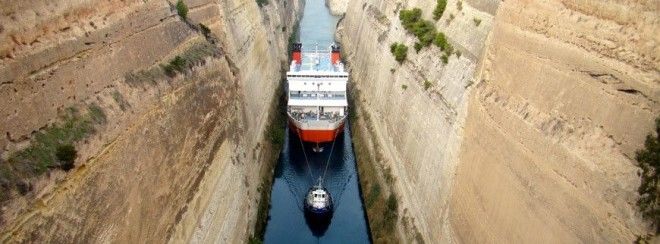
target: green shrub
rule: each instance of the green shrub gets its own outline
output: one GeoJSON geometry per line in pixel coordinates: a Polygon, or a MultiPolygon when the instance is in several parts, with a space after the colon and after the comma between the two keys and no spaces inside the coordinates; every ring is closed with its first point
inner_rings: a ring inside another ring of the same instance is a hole
{"type": "Polygon", "coordinates": [[[125,100],[123,96],[120,92],[115,90],[114,92],[113,90],[112,96],[114,100],[119,106],[122,111],[125,111],[126,108],[130,106],[130,104],[125,100]]]}
{"type": "Polygon", "coordinates": [[[182,58],[183,57],[177,56],[169,62],[169,66],[170,65],[177,71],[183,71],[185,68],[186,62],[187,61],[182,58]]]}
{"type": "Polygon", "coordinates": [[[219,49],[214,45],[210,43],[206,42],[202,42],[191,46],[182,53],[181,52],[181,57],[185,62],[186,65],[182,68],[188,68],[195,65],[199,65],[204,64],[206,58],[211,56],[216,58],[219,54],[219,49]]]}
{"type": "Polygon", "coordinates": [[[453,53],[453,47],[449,44],[447,39],[444,33],[440,32],[438,32],[434,39],[434,44],[440,48],[444,53],[442,58],[445,65],[448,61],[448,57],[453,53]]]}
{"type": "Polygon", "coordinates": [[[404,28],[409,29],[411,28],[413,24],[421,20],[421,16],[422,12],[420,8],[414,8],[410,10],[402,9],[399,14],[399,19],[400,19],[404,28]]]}
{"type": "Polygon", "coordinates": [[[185,3],[181,0],[178,0],[176,4],[176,7],[178,15],[182,18],[185,19],[187,18],[187,15],[189,10],[185,3]]]}
{"type": "Polygon", "coordinates": [[[458,49],[457,51],[456,49],[455,54],[457,57],[458,58],[460,58],[462,54],[458,49]]]}
{"type": "Polygon", "coordinates": [[[423,244],[425,243],[423,238],[420,232],[415,228],[415,239],[419,244],[423,244]]]}
{"type": "Polygon", "coordinates": [[[446,8],[446,4],[447,4],[446,0],[437,0],[437,3],[435,8],[433,12],[433,19],[437,21],[438,20],[441,18],[446,8]]]}
{"type": "Polygon", "coordinates": [[[462,1],[458,0],[460,1],[457,1],[456,6],[457,4],[457,9],[459,12],[462,11],[463,7],[462,5],[462,1]]]}
{"type": "Polygon", "coordinates": [[[57,147],[56,152],[56,156],[57,158],[60,162],[60,166],[63,170],[67,171],[73,168],[74,168],[74,162],[77,156],[77,151],[73,145],[71,144],[64,144],[66,145],[61,145],[57,147]]]}
{"type": "Polygon", "coordinates": [[[401,88],[404,90],[406,90],[408,86],[404,84],[405,85],[401,85],[401,88]]]}
{"type": "Polygon", "coordinates": [[[442,57],[441,55],[441,59],[443,63],[444,64],[448,64],[449,56],[448,57],[447,53],[443,53],[442,57]]]}
{"type": "Polygon", "coordinates": [[[398,43],[396,42],[395,42],[391,44],[390,47],[390,52],[393,53],[394,53],[397,47],[398,47],[398,43]]]}
{"type": "Polygon", "coordinates": [[[394,56],[396,61],[400,63],[401,63],[406,60],[407,55],[408,47],[405,45],[401,43],[394,43],[390,46],[390,50],[391,52],[394,56]]]}
{"type": "MultiPolygon", "coordinates": [[[[204,64],[207,57],[211,56],[216,57],[220,54],[220,50],[214,45],[210,43],[206,42],[201,42],[203,43],[198,43],[191,46],[178,56],[172,59],[166,64],[161,64],[162,69],[167,76],[173,77],[178,73],[182,73],[187,70],[194,66],[204,64]]],[[[127,82],[129,77],[127,74],[127,82]]]]}
{"type": "Polygon", "coordinates": [[[474,84],[474,81],[471,79],[467,81],[465,86],[463,87],[466,89],[474,84]]]}
{"type": "Polygon", "coordinates": [[[644,218],[650,220],[656,229],[657,234],[660,230],[660,188],[659,190],[660,179],[660,116],[655,121],[655,136],[651,135],[647,135],[644,145],[644,148],[636,152],[635,158],[638,162],[639,167],[642,169],[641,178],[641,183],[638,189],[640,197],[637,202],[637,204],[644,218]]]}
{"type": "Polygon", "coordinates": [[[394,212],[398,211],[398,203],[396,195],[393,192],[388,198],[387,203],[387,207],[389,211],[394,211],[394,212]]]}
{"type": "Polygon", "coordinates": [[[384,221],[383,226],[386,231],[390,231],[394,230],[394,228],[397,222],[398,214],[398,201],[396,195],[393,193],[391,193],[386,201],[386,208],[383,209],[383,219],[384,221]]]}
{"type": "Polygon", "coordinates": [[[186,64],[186,60],[179,56],[174,57],[169,63],[163,66],[163,68],[166,74],[171,77],[175,76],[178,72],[182,72],[185,70],[186,64]]]}
{"type": "Polygon", "coordinates": [[[427,90],[433,85],[429,80],[425,80],[424,83],[424,89],[427,90]]]}
{"type": "Polygon", "coordinates": [[[423,47],[421,43],[417,42],[414,44],[414,48],[416,52],[417,54],[422,48],[423,47]]]}
{"type": "MultiPolygon", "coordinates": [[[[436,29],[433,23],[429,21],[421,19],[421,11],[419,8],[415,8],[411,10],[401,10],[399,16],[403,26],[407,31],[415,35],[418,39],[421,46],[419,48],[430,45],[433,41],[435,37],[436,33],[436,29]]],[[[415,49],[419,51],[417,47],[415,49]]]]}
{"type": "Polygon", "coordinates": [[[474,19],[473,17],[473,21],[475,25],[475,26],[479,26],[481,22],[481,19],[475,17],[474,19]]]}
{"type": "Polygon", "coordinates": [[[205,37],[209,37],[211,33],[211,30],[205,25],[201,23],[199,23],[199,27],[202,33],[205,37]]]}
{"type": "Polygon", "coordinates": [[[415,23],[412,28],[412,31],[418,39],[421,45],[426,46],[430,45],[432,42],[436,34],[436,31],[434,26],[432,22],[424,20],[422,20],[415,23]]]}
{"type": "Polygon", "coordinates": [[[453,46],[452,47],[449,43],[445,48],[444,52],[446,56],[447,54],[448,58],[454,51],[453,46]]]}
{"type": "MultiPolygon", "coordinates": [[[[73,108],[67,109],[67,114],[63,116],[64,121],[56,125],[50,126],[40,131],[31,139],[30,146],[10,156],[8,160],[11,164],[0,164],[0,169],[7,178],[15,178],[11,175],[21,175],[21,177],[32,175],[39,175],[47,171],[47,169],[56,166],[58,161],[68,162],[70,154],[67,145],[72,145],[76,142],[85,138],[94,131],[94,126],[98,124],[102,124],[106,122],[106,118],[104,113],[101,108],[95,105],[88,106],[88,113],[83,116],[79,115],[77,110],[73,108]],[[13,165],[12,168],[3,168],[9,165],[13,165]]],[[[63,164],[58,165],[63,167],[63,164]]]]}
{"type": "Polygon", "coordinates": [[[446,50],[449,45],[449,44],[447,41],[447,39],[444,33],[440,32],[438,32],[435,37],[434,40],[434,44],[439,47],[442,51],[446,50]]]}
{"type": "Polygon", "coordinates": [[[259,7],[261,7],[268,4],[268,0],[256,0],[257,3],[259,7]]]}
{"type": "Polygon", "coordinates": [[[272,143],[278,145],[280,145],[284,143],[284,130],[278,127],[271,127],[271,128],[268,133],[269,138],[272,143]]]}
{"type": "Polygon", "coordinates": [[[106,122],[107,118],[105,114],[101,108],[97,105],[93,103],[88,106],[89,116],[92,121],[97,124],[103,124],[106,122]]]}
{"type": "Polygon", "coordinates": [[[381,186],[377,182],[373,184],[371,188],[366,202],[368,207],[371,207],[376,200],[380,197],[381,191],[381,186]]]}
{"type": "Polygon", "coordinates": [[[261,244],[264,242],[258,238],[254,236],[250,236],[248,242],[250,244],[261,244]]]}

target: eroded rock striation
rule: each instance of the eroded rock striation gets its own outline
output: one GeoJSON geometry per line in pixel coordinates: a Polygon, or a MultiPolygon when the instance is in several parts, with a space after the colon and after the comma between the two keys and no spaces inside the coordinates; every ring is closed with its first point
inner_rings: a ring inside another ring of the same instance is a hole
{"type": "Polygon", "coordinates": [[[516,242],[629,242],[650,231],[635,207],[639,179],[633,152],[643,146],[644,137],[653,130],[654,120],[660,113],[660,63],[658,55],[658,5],[649,2],[541,1],[501,1],[479,0],[449,1],[442,17],[434,22],[432,13],[437,1],[414,1],[360,0],[348,2],[338,33],[349,63],[355,89],[359,94],[358,108],[360,131],[368,135],[373,154],[379,155],[376,163],[392,170],[395,179],[394,188],[400,197],[402,215],[398,238],[413,241],[409,228],[411,222],[427,242],[497,243],[516,242]],[[412,48],[418,40],[402,26],[398,15],[401,9],[422,8],[422,18],[433,22],[460,54],[450,55],[446,64],[441,61],[442,51],[432,45],[417,52],[412,48]],[[388,49],[396,41],[409,47],[406,61],[399,65],[388,49]]]}
{"type": "Polygon", "coordinates": [[[264,135],[272,109],[271,102],[279,84],[282,68],[285,64],[288,39],[301,7],[299,1],[285,2],[272,1],[261,7],[251,0],[205,1],[184,1],[189,10],[186,20],[177,15],[174,1],[4,1],[0,17],[0,113],[2,164],[12,163],[12,156],[28,147],[43,130],[59,124],[63,112],[93,104],[102,110],[105,122],[95,127],[94,133],[75,143],[78,153],[74,168],[68,172],[54,170],[28,179],[31,191],[19,194],[11,181],[3,180],[3,204],[0,225],[0,242],[122,242],[238,242],[246,240],[255,221],[259,195],[257,188],[263,166],[273,153],[264,135]],[[185,65],[177,66],[176,56],[183,57],[185,65]]]}

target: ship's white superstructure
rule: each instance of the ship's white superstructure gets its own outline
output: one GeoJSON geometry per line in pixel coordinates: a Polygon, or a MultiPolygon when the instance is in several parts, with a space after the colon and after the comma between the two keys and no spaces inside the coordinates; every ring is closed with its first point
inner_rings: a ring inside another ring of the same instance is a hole
{"type": "Polygon", "coordinates": [[[293,48],[291,65],[287,75],[287,92],[288,102],[287,111],[291,127],[303,141],[318,143],[329,142],[333,141],[342,130],[346,119],[348,106],[346,89],[348,80],[348,74],[344,69],[344,64],[340,61],[339,47],[335,45],[330,46],[328,51],[319,50],[317,46],[311,51],[302,51],[302,44],[296,43],[293,48]]]}

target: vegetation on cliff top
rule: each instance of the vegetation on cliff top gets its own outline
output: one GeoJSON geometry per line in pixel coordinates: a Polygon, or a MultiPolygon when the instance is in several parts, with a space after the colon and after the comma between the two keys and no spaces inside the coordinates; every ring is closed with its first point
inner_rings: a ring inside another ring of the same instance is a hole
{"type": "Polygon", "coordinates": [[[645,142],[645,148],[637,151],[635,159],[639,162],[639,166],[642,170],[641,177],[641,183],[638,189],[640,197],[637,202],[643,217],[651,221],[656,233],[660,232],[660,174],[657,173],[660,171],[660,117],[657,117],[655,123],[655,135],[647,135],[645,142]]]}

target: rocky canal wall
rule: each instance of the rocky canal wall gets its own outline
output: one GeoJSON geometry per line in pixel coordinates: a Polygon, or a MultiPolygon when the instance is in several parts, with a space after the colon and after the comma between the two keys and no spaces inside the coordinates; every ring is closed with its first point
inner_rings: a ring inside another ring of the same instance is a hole
{"type": "MultiPolygon", "coordinates": [[[[643,146],[644,137],[651,132],[659,110],[657,38],[658,7],[650,3],[570,1],[448,1],[443,16],[437,20],[432,19],[436,1],[410,1],[364,0],[347,2],[329,0],[328,5],[343,16],[337,35],[343,46],[349,66],[356,97],[359,131],[372,156],[371,161],[384,172],[390,171],[394,181],[392,188],[399,196],[398,238],[410,241],[422,239],[428,242],[500,243],[505,242],[630,242],[649,231],[635,205],[639,183],[633,152],[643,146]],[[402,26],[399,16],[401,9],[421,8],[423,19],[431,21],[438,31],[443,32],[455,51],[444,64],[441,49],[433,45],[417,52],[413,47],[419,40],[402,26]],[[408,47],[406,60],[399,64],[390,51],[390,44],[402,43],[408,47]]],[[[381,182],[387,182],[386,173],[381,175],[381,182]]]]}
{"type": "Polygon", "coordinates": [[[0,17],[0,71],[2,75],[0,89],[1,138],[3,173],[3,201],[0,238],[3,242],[73,241],[78,242],[199,242],[203,241],[238,242],[247,240],[255,223],[262,169],[273,153],[264,135],[272,109],[271,103],[286,64],[287,42],[301,7],[300,2],[269,1],[261,7],[253,0],[221,1],[183,1],[189,10],[185,20],[179,15],[174,1],[60,1],[44,2],[6,1],[0,17]],[[35,173],[28,162],[17,156],[42,142],[39,135],[57,136],[52,128],[67,132],[63,115],[72,109],[95,120],[93,131],[73,142],[78,154],[74,168],[68,171],[53,169],[35,173]],[[185,61],[181,66],[176,56],[185,61]]]}

